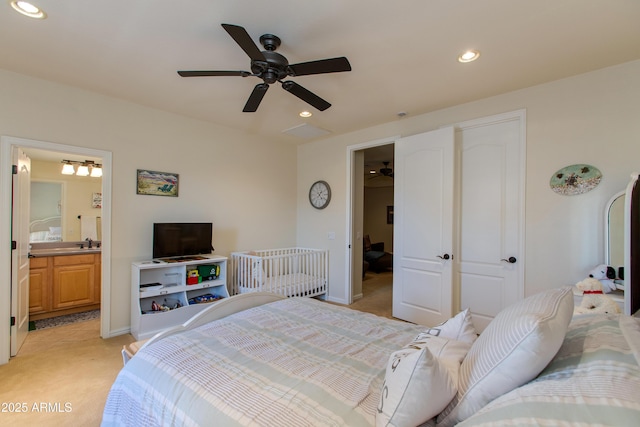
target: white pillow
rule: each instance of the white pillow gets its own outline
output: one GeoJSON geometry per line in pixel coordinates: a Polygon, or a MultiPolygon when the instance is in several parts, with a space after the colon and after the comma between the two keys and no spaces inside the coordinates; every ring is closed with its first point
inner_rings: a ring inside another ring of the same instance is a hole
{"type": "Polygon", "coordinates": [[[414,426],[425,422],[434,417],[443,410],[455,394],[459,366],[470,346],[466,343],[433,336],[422,332],[407,347],[393,353],[388,361],[376,418],[376,426],[414,426]]]}
{"type": "Polygon", "coordinates": [[[427,330],[426,332],[432,335],[465,342],[472,344],[476,340],[478,335],[473,324],[470,311],[467,308],[452,318],[438,325],[427,330]]]}
{"type": "Polygon", "coordinates": [[[471,347],[460,368],[457,393],[447,407],[437,418],[438,426],[452,426],[472,415],[495,398],[516,388],[536,377],[556,354],[562,343],[573,312],[573,294],[570,286],[546,291],[527,298],[504,309],[496,316],[471,347]]]}

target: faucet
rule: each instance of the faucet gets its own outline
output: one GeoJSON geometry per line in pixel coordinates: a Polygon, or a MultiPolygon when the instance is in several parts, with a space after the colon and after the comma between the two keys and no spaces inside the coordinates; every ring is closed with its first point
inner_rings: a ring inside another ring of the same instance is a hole
{"type": "Polygon", "coordinates": [[[88,249],[91,249],[92,247],[93,240],[91,238],[87,238],[84,240],[88,242],[88,249]]]}

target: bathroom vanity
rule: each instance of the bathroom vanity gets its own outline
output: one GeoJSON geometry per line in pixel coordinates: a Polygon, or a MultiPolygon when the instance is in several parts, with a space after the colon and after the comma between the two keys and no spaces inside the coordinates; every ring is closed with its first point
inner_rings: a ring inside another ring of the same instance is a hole
{"type": "Polygon", "coordinates": [[[38,320],[62,315],[100,309],[101,287],[101,252],[99,247],[93,246],[89,249],[86,244],[82,248],[77,244],[54,247],[44,247],[35,245],[30,252],[29,312],[31,320],[38,320]]]}

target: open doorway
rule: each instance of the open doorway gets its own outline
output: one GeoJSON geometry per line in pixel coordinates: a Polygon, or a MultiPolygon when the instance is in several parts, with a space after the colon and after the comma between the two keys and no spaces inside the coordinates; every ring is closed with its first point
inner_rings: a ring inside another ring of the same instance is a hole
{"type": "Polygon", "coordinates": [[[30,201],[28,205],[30,258],[29,303],[29,331],[35,331],[98,318],[100,313],[102,214],[102,180],[101,173],[102,159],[84,155],[51,151],[26,147],[22,149],[30,160],[30,201]]]}
{"type": "MultiPolygon", "coordinates": [[[[100,336],[107,338],[110,334],[109,328],[110,320],[110,264],[111,184],[111,153],[100,150],[11,137],[2,137],[1,141],[2,159],[2,170],[0,178],[0,185],[3,189],[2,204],[7,207],[12,206],[12,198],[11,154],[14,150],[51,152],[51,155],[72,157],[76,156],[84,160],[93,158],[100,159],[102,163],[102,206],[100,216],[101,243],[100,263],[95,267],[96,275],[101,282],[100,288],[96,297],[100,308],[100,336]]],[[[8,330],[0,332],[0,364],[7,363],[11,354],[16,354],[17,350],[10,347],[11,337],[8,330]]],[[[11,209],[3,208],[0,214],[0,236],[14,241],[11,230],[11,209]]],[[[9,271],[0,283],[0,293],[3,299],[11,301],[11,275],[9,271]]],[[[0,264],[8,266],[12,264],[12,250],[0,249],[0,264]]],[[[10,316],[13,312],[10,304],[2,304],[0,308],[0,313],[10,316]]],[[[91,205],[92,201],[87,199],[87,204],[91,205]]]]}
{"type": "Polygon", "coordinates": [[[361,246],[354,249],[362,251],[362,284],[360,298],[355,299],[354,304],[361,305],[374,306],[377,313],[390,318],[392,309],[393,271],[393,222],[394,188],[393,172],[394,162],[394,143],[387,144],[364,148],[356,158],[362,160],[362,209],[355,208],[353,215],[363,216],[354,220],[356,224],[361,224],[362,232],[361,246]]]}

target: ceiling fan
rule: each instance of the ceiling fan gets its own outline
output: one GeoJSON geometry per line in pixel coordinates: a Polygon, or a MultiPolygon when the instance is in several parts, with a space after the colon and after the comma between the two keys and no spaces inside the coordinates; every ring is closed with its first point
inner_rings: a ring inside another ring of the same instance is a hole
{"type": "Polygon", "coordinates": [[[281,82],[282,88],[321,111],[327,110],[331,104],[305,88],[291,80],[282,80],[287,77],[291,77],[318,74],[351,71],[351,66],[346,57],[331,58],[295,64],[289,64],[287,59],[282,55],[275,52],[281,43],[281,39],[272,34],[265,34],[260,37],[260,42],[265,50],[261,52],[243,27],[230,24],[220,24],[251,59],[250,71],[178,71],[179,75],[183,77],[216,76],[239,76],[243,77],[254,76],[264,80],[255,86],[244,107],[243,112],[255,112],[260,104],[270,85],[276,82],[281,82]]]}
{"type": "Polygon", "coordinates": [[[392,169],[388,167],[390,162],[388,161],[384,162],[383,163],[384,167],[379,170],[380,174],[381,174],[384,176],[393,178],[393,171],[392,169]]]}
{"type": "Polygon", "coordinates": [[[367,177],[365,185],[371,187],[384,187],[393,185],[393,170],[389,166],[390,161],[385,161],[387,162],[383,162],[384,167],[380,169],[378,174],[373,170],[369,172],[369,176],[367,177]]]}

